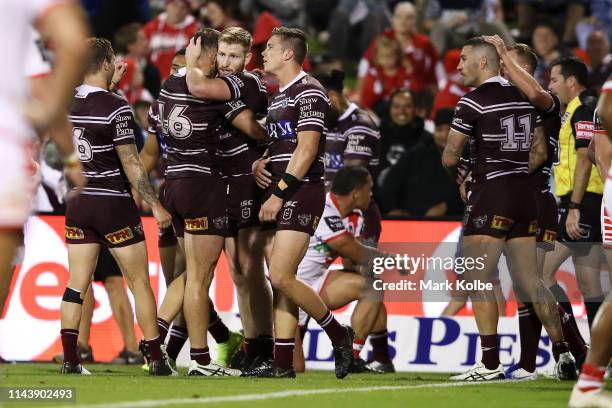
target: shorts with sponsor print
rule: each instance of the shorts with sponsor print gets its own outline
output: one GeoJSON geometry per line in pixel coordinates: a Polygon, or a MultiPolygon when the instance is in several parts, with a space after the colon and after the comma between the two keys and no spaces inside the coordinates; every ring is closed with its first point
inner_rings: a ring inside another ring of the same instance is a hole
{"type": "MultiPolygon", "coordinates": [[[[307,233],[310,237],[314,234],[323,212],[325,204],[325,193],[324,184],[322,183],[302,183],[300,187],[289,197],[285,199],[281,208],[277,216],[276,223],[266,223],[262,225],[262,229],[291,230],[307,233]]],[[[263,196],[262,203],[265,203],[275,189],[276,184],[272,183],[263,196]]]]}
{"type": "Polygon", "coordinates": [[[165,198],[167,209],[172,215],[172,222],[177,237],[183,237],[185,232],[196,235],[211,235],[226,236],[227,231],[226,194],[227,188],[223,180],[219,177],[200,177],[167,179],[165,185],[165,198]]]}
{"type": "Polygon", "coordinates": [[[469,192],[463,222],[465,236],[474,235],[484,235],[507,239],[536,236],[537,230],[537,204],[535,194],[527,179],[522,177],[502,177],[481,183],[474,183],[469,192]]]}
{"type": "Polygon", "coordinates": [[[0,129],[0,140],[2,144],[2,155],[3,165],[0,174],[0,229],[15,229],[20,230],[30,214],[32,207],[32,203],[38,184],[39,177],[35,177],[36,169],[32,160],[32,152],[30,144],[17,138],[11,134],[5,135],[0,129]]]}
{"type": "Polygon", "coordinates": [[[362,239],[364,244],[369,246],[376,247],[379,241],[382,229],[381,220],[382,218],[380,210],[377,204],[374,199],[372,199],[368,208],[364,212],[363,210],[364,224],[362,239]]]}
{"type": "Polygon", "coordinates": [[[67,244],[76,244],[97,243],[104,244],[110,248],[123,247],[135,244],[145,240],[143,228],[138,210],[132,197],[128,196],[110,196],[90,195],[83,193],[67,202],[65,235],[67,244]]]}
{"type": "Polygon", "coordinates": [[[585,192],[580,208],[580,216],[579,225],[582,231],[581,237],[577,240],[570,238],[567,234],[566,227],[566,223],[569,210],[568,206],[571,198],[571,193],[560,198],[560,203],[558,207],[558,229],[557,240],[566,243],[602,243],[601,226],[601,215],[602,195],[589,192],[585,192]]]}
{"type": "Polygon", "coordinates": [[[549,192],[543,193],[536,193],[537,204],[538,208],[538,227],[536,239],[538,247],[548,251],[553,251],[556,239],[558,223],[557,218],[557,205],[556,200],[553,194],[549,192]]]}
{"type": "MultiPolygon", "coordinates": [[[[158,238],[158,247],[162,248],[175,246],[178,242],[172,225],[168,226],[169,227],[159,229],[158,238]]],[[[159,194],[159,199],[161,204],[166,208],[165,195],[165,185],[162,185],[159,194]]]]}
{"type": "Polygon", "coordinates": [[[244,175],[246,176],[232,177],[228,178],[228,199],[227,203],[228,223],[228,236],[236,236],[239,229],[259,225],[259,213],[261,205],[261,198],[264,191],[257,186],[252,175],[244,175]]]}

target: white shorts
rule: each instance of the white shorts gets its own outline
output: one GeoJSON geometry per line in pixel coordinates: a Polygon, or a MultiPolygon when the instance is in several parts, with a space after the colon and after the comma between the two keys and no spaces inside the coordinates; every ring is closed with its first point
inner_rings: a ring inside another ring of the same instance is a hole
{"type": "Polygon", "coordinates": [[[35,177],[36,171],[35,164],[32,160],[32,153],[31,144],[27,141],[17,140],[13,137],[3,137],[0,129],[0,157],[2,157],[2,167],[0,171],[0,229],[21,229],[32,209],[32,203],[36,187],[35,177]]]}
{"type": "Polygon", "coordinates": [[[605,183],[604,193],[601,206],[601,219],[602,239],[603,247],[606,249],[612,249],[612,166],[608,173],[605,183]]]}
{"type": "MultiPolygon", "coordinates": [[[[304,258],[298,268],[297,278],[309,286],[318,294],[320,293],[331,270],[327,265],[320,265],[313,262],[308,262],[304,258]]],[[[309,317],[307,313],[301,309],[299,309],[299,318],[298,325],[302,326],[306,325],[309,317]]]]}

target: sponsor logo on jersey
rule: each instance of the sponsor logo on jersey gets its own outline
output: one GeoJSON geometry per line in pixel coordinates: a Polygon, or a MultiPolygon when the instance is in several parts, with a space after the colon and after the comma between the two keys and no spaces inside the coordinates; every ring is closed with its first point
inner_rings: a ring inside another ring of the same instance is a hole
{"type": "Polygon", "coordinates": [[[544,232],[542,239],[543,242],[554,244],[556,240],[556,235],[557,235],[556,231],[554,231],[546,229],[544,232]]]}
{"type": "Polygon", "coordinates": [[[332,232],[337,232],[345,229],[344,225],[340,216],[328,216],[323,218],[325,222],[332,232]]]}
{"type": "Polygon", "coordinates": [[[538,230],[538,222],[536,221],[531,221],[528,228],[528,233],[531,234],[537,234],[538,230]]]}
{"type": "Polygon", "coordinates": [[[301,214],[297,216],[299,217],[298,218],[300,225],[305,226],[307,226],[309,223],[312,217],[311,214],[301,214]]]}
{"type": "Polygon", "coordinates": [[[208,218],[206,217],[198,217],[200,218],[189,219],[185,219],[185,230],[188,231],[204,231],[208,229],[208,218]]]}
{"type": "Polygon", "coordinates": [[[492,220],[491,224],[491,228],[503,231],[508,231],[513,224],[514,222],[513,220],[506,217],[495,215],[492,220]]]}
{"type": "Polygon", "coordinates": [[[85,239],[84,235],[84,231],[82,229],[74,227],[70,227],[66,226],[65,229],[65,235],[66,239],[79,240],[85,239]]]}
{"type": "Polygon", "coordinates": [[[106,240],[111,244],[116,245],[128,241],[134,237],[131,227],[126,227],[119,230],[105,235],[106,240]]]}

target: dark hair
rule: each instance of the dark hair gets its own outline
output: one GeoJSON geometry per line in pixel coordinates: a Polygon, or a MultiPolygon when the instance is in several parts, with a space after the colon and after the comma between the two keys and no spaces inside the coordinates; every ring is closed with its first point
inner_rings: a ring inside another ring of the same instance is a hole
{"type": "Polygon", "coordinates": [[[508,51],[515,51],[519,57],[523,60],[527,62],[531,69],[531,72],[535,71],[536,67],[537,67],[538,61],[537,57],[534,51],[527,44],[521,43],[516,43],[508,48],[508,51]]]}
{"type": "Polygon", "coordinates": [[[558,27],[557,26],[552,20],[548,19],[542,19],[544,20],[539,20],[535,25],[533,29],[532,36],[535,31],[538,27],[543,27],[547,28],[552,31],[555,35],[555,36],[559,37],[558,27]]]}
{"type": "Polygon", "coordinates": [[[86,74],[94,74],[100,71],[104,62],[111,63],[114,56],[114,51],[111,44],[107,39],[101,38],[88,38],[89,56],[89,63],[87,69],[86,74]]]}
{"type": "Polygon", "coordinates": [[[178,50],[175,54],[173,58],[177,57],[178,56],[185,56],[186,54],[186,48],[181,48],[183,49],[178,50]]]}
{"type": "Polygon", "coordinates": [[[370,175],[369,171],[365,168],[361,166],[345,166],[340,168],[336,174],[332,183],[331,192],[338,195],[345,196],[351,193],[355,189],[364,186],[367,182],[370,175]]]}
{"type": "Polygon", "coordinates": [[[123,26],[115,33],[114,40],[114,44],[115,48],[119,54],[127,54],[129,45],[133,44],[137,40],[139,31],[142,27],[140,23],[134,22],[135,23],[130,23],[123,26]]]}
{"type": "Polygon", "coordinates": [[[201,39],[201,46],[202,50],[218,49],[218,41],[221,33],[215,29],[209,28],[204,28],[197,31],[193,39],[194,42],[199,38],[201,39]]]}
{"type": "Polygon", "coordinates": [[[315,77],[327,91],[332,90],[342,93],[343,91],[343,83],[345,76],[344,71],[336,69],[334,69],[330,72],[322,72],[315,75],[315,77]]]}
{"type": "Polygon", "coordinates": [[[401,94],[408,94],[413,102],[414,103],[416,103],[415,96],[413,92],[408,88],[397,88],[391,95],[389,99],[389,103],[391,103],[393,99],[397,96],[401,94]]]}
{"type": "Polygon", "coordinates": [[[290,49],[294,51],[294,60],[301,66],[308,52],[307,39],[306,34],[301,30],[297,28],[281,27],[273,28],[271,36],[279,36],[281,40],[283,49],[290,49]]]}
{"type": "Polygon", "coordinates": [[[579,85],[580,85],[586,88],[588,87],[588,70],[586,65],[580,60],[575,57],[561,57],[552,62],[551,69],[555,66],[560,66],[560,70],[564,80],[571,76],[575,77],[579,85]]]}

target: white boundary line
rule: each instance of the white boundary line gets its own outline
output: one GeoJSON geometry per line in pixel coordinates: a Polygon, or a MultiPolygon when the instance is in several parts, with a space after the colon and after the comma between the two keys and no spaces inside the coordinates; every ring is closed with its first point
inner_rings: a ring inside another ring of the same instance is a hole
{"type": "Polygon", "coordinates": [[[356,393],[382,391],[389,391],[430,388],[446,388],[489,384],[510,383],[512,381],[502,380],[495,381],[475,382],[452,382],[397,386],[378,386],[355,388],[334,388],[303,390],[290,390],[270,393],[207,397],[201,398],[184,398],[160,400],[151,400],[129,401],[114,403],[82,404],[75,405],[55,406],[55,408],[145,408],[163,406],[174,404],[199,404],[201,405],[228,402],[238,402],[253,401],[303,396],[343,393],[356,393]]]}

